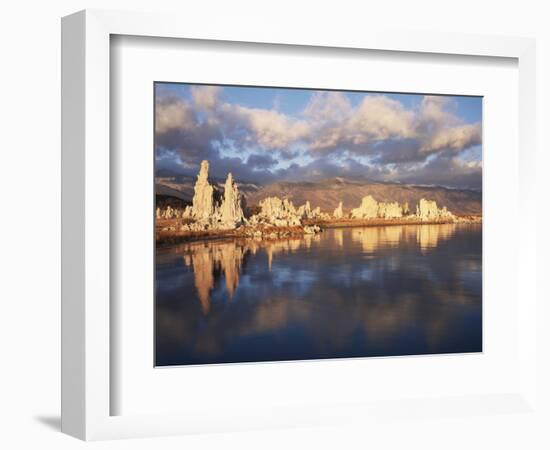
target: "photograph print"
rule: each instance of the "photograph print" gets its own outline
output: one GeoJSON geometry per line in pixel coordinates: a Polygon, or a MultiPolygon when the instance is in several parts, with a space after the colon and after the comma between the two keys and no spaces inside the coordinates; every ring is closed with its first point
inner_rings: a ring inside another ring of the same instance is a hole
{"type": "Polygon", "coordinates": [[[482,98],[478,96],[421,94],[249,86],[208,85],[174,82],[154,83],[155,232],[155,366],[168,366],[482,352],[482,98]]]}

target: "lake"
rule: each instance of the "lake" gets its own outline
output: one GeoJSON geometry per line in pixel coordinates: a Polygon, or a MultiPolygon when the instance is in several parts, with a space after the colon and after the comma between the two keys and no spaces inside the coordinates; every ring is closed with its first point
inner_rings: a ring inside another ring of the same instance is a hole
{"type": "Polygon", "coordinates": [[[275,240],[237,239],[195,242],[156,250],[155,359],[158,366],[262,361],[476,352],[482,351],[482,227],[478,224],[439,224],[328,229],[317,235],[275,240]]]}

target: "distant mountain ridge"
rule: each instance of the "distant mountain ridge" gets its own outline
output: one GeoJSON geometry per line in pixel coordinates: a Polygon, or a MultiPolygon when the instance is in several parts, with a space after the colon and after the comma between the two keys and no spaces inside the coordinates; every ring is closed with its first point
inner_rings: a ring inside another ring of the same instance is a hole
{"type": "MultiPolygon", "coordinates": [[[[194,195],[194,186],[196,181],[196,177],[186,176],[169,176],[165,177],[155,177],[155,191],[156,195],[169,196],[185,201],[183,202],[191,203],[194,195]]],[[[238,187],[240,192],[246,196],[252,192],[256,192],[260,188],[257,184],[251,183],[245,183],[237,182],[238,187]]],[[[218,188],[223,193],[225,180],[211,177],[209,179],[210,183],[218,188]]]]}
{"type": "MultiPolygon", "coordinates": [[[[421,198],[435,200],[440,207],[445,206],[454,214],[463,215],[482,215],[482,192],[462,189],[454,189],[438,186],[425,186],[383,182],[351,180],[338,177],[324,180],[303,182],[292,182],[284,181],[272,183],[262,186],[252,183],[240,183],[236,179],[240,192],[245,196],[248,207],[256,205],[265,198],[274,196],[291,200],[296,205],[302,205],[308,200],[312,207],[320,206],[323,211],[331,214],[342,200],[343,209],[346,214],[360,205],[362,197],[370,195],[380,202],[391,202],[408,203],[412,211],[421,198]]],[[[158,195],[172,195],[188,202],[192,201],[195,178],[185,176],[185,180],[181,179],[168,182],[163,178],[158,178],[156,184],[156,191],[158,195]]],[[[223,190],[223,185],[216,180],[211,180],[214,184],[223,190]]]]}

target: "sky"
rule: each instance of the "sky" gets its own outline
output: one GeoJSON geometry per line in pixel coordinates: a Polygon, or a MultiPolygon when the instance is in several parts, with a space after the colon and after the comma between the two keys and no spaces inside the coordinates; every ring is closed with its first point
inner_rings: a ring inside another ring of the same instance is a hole
{"type": "Polygon", "coordinates": [[[155,154],[157,175],[183,174],[195,176],[202,159],[210,160],[210,176],[224,179],[229,171],[237,181],[265,184],[276,181],[303,181],[339,177],[482,190],[482,97],[450,96],[230,86],[198,85],[179,83],[155,83],[155,154]]]}

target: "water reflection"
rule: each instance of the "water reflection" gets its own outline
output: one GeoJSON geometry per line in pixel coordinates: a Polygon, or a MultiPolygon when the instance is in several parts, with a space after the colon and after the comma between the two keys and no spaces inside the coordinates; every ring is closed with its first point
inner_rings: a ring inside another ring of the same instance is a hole
{"type": "Polygon", "coordinates": [[[340,229],[335,229],[333,230],[333,234],[336,246],[340,249],[342,249],[344,245],[343,236],[344,236],[343,229],[339,228],[340,229]]]}
{"type": "Polygon", "coordinates": [[[437,247],[439,241],[443,240],[447,240],[451,238],[455,232],[457,225],[455,224],[442,224],[440,225],[429,225],[416,227],[417,229],[417,241],[419,244],[422,251],[425,252],[433,248],[437,247]]]}
{"type": "Polygon", "coordinates": [[[374,253],[382,246],[396,246],[400,241],[406,227],[402,226],[393,226],[389,227],[377,227],[353,228],[351,233],[352,239],[362,246],[363,251],[368,254],[374,253]]]}
{"type": "Polygon", "coordinates": [[[245,239],[191,243],[157,251],[157,294],[156,337],[157,365],[381,355],[481,351],[481,227],[473,225],[423,225],[338,229],[328,230],[319,235],[272,241],[245,239]]]}

